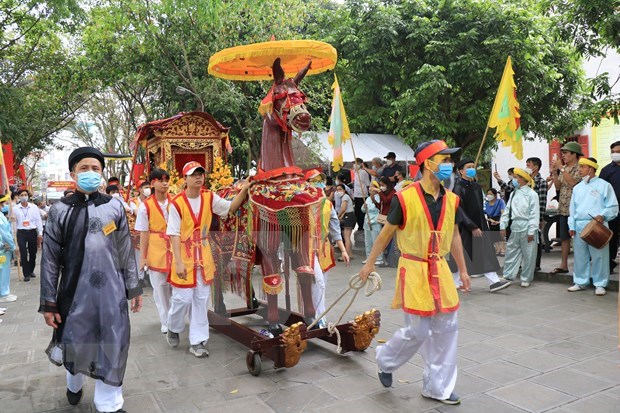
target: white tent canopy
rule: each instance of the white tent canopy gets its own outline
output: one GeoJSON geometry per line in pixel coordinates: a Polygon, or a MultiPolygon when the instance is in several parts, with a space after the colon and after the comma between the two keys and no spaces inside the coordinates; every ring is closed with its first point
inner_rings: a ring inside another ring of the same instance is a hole
{"type": "MultiPolygon", "coordinates": [[[[414,151],[396,135],[380,134],[372,134],[362,133],[360,134],[352,134],[352,140],[356,157],[361,158],[365,161],[369,162],[372,158],[377,157],[384,158],[388,152],[395,152],[398,161],[414,161],[414,151]]],[[[328,132],[318,132],[318,142],[313,142],[314,140],[310,134],[304,134],[302,138],[303,142],[309,146],[322,160],[330,162],[333,160],[333,151],[328,141],[328,132]]],[[[343,158],[344,162],[353,162],[355,157],[350,142],[346,142],[343,146],[343,158]]]]}

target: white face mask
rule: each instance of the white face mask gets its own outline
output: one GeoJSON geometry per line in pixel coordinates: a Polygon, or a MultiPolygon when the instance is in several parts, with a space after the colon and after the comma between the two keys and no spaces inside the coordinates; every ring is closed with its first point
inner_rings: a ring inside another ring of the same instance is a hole
{"type": "Polygon", "coordinates": [[[149,188],[144,188],[142,191],[143,195],[146,197],[150,196],[151,194],[151,189],[149,188]]]}
{"type": "Polygon", "coordinates": [[[113,198],[118,198],[116,199],[120,198],[120,194],[119,193],[115,193],[111,195],[113,198]]]}
{"type": "Polygon", "coordinates": [[[19,196],[20,202],[24,203],[28,202],[28,197],[26,196],[21,196],[20,198],[19,196]]]}
{"type": "Polygon", "coordinates": [[[495,197],[494,195],[487,195],[486,197],[487,201],[491,202],[492,201],[496,198],[495,197]]]}
{"type": "Polygon", "coordinates": [[[620,153],[611,153],[611,160],[616,163],[620,163],[620,153]]]}
{"type": "Polygon", "coordinates": [[[590,177],[591,176],[587,175],[583,177],[582,176],[582,181],[587,184],[589,182],[590,178],[590,177]]]}
{"type": "Polygon", "coordinates": [[[381,186],[380,189],[382,191],[386,191],[387,189],[387,187],[385,186],[381,186]]]}
{"type": "Polygon", "coordinates": [[[386,165],[389,166],[391,166],[392,165],[394,161],[390,159],[387,159],[386,161],[386,165]]]}

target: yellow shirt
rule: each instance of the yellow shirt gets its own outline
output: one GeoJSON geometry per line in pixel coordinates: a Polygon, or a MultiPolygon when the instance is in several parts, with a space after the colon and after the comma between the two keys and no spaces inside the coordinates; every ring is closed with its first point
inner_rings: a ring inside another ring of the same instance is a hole
{"type": "Polygon", "coordinates": [[[452,312],[457,310],[459,305],[459,296],[445,257],[450,251],[459,199],[455,194],[446,190],[439,220],[435,228],[419,182],[418,182],[397,193],[403,213],[403,223],[396,232],[396,238],[401,254],[398,267],[398,275],[392,308],[399,308],[408,313],[424,316],[431,316],[439,312],[452,312]]]}

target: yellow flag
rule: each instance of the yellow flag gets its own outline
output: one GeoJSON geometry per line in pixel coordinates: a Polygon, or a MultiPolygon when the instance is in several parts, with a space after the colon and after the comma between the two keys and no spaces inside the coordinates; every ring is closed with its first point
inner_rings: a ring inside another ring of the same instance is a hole
{"type": "Polygon", "coordinates": [[[330,127],[328,135],[328,141],[333,150],[333,156],[332,167],[335,172],[338,172],[341,168],[343,164],[343,160],[342,145],[351,138],[348,122],[340,91],[340,89],[336,75],[335,75],[335,80],[332,86],[334,94],[330,119],[330,127]]]}
{"type": "Polygon", "coordinates": [[[495,135],[495,139],[505,147],[511,147],[511,151],[517,159],[523,159],[523,138],[520,123],[519,104],[516,98],[516,85],[514,81],[514,73],[510,55],[507,60],[488,123],[489,128],[496,128],[495,135]]]}

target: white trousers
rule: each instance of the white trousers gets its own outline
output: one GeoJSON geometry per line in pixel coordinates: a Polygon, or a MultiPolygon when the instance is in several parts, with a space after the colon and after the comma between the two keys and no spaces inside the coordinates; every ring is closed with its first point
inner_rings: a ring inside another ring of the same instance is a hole
{"type": "MultiPolygon", "coordinates": [[[[122,386],[117,387],[106,384],[100,380],[95,380],[94,403],[97,410],[101,412],[114,412],[122,408],[124,401],[122,393],[122,386]]],[[[85,376],[80,373],[73,375],[67,371],[66,375],[67,381],[67,389],[74,393],[79,392],[83,387],[85,380],[85,376]]]]}
{"type": "MultiPolygon", "coordinates": [[[[483,274],[487,280],[489,285],[491,285],[495,283],[500,281],[498,274],[495,272],[488,272],[483,274]]],[[[462,283],[460,279],[460,271],[455,271],[457,272],[452,273],[454,282],[456,287],[458,288],[462,286],[462,283]]]]}
{"type": "Polygon", "coordinates": [[[315,281],[312,285],[312,299],[315,310],[315,316],[317,317],[323,313],[326,309],[325,302],[326,280],[327,273],[323,273],[317,256],[315,254],[314,267],[314,275],[315,281]]]}
{"type": "Polygon", "coordinates": [[[172,291],[171,286],[167,281],[168,274],[166,273],[149,270],[150,281],[153,288],[153,298],[158,312],[161,325],[161,331],[166,333],[168,324],[168,314],[170,307],[170,303],[172,291]]]}
{"type": "Polygon", "coordinates": [[[177,288],[172,285],[172,294],[167,324],[169,330],[176,333],[182,333],[185,329],[185,317],[189,310],[190,323],[189,328],[189,337],[190,345],[196,345],[209,339],[209,323],[207,313],[211,291],[210,286],[203,283],[201,270],[196,271],[197,285],[193,288],[177,288]]]}
{"type": "Polygon", "coordinates": [[[455,387],[457,375],[457,359],[458,319],[456,311],[449,313],[441,313],[428,317],[423,317],[405,313],[405,326],[397,331],[391,339],[385,344],[376,348],[376,360],[380,370],[387,373],[392,373],[411,359],[418,351],[425,361],[422,396],[443,400],[449,398],[455,387]]]}

